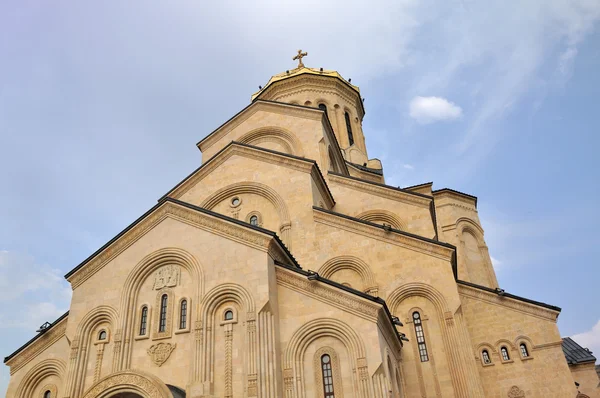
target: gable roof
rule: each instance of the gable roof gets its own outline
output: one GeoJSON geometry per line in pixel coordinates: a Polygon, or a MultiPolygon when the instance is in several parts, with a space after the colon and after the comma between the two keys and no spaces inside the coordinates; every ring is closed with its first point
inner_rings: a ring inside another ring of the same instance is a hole
{"type": "Polygon", "coordinates": [[[581,346],[569,337],[567,337],[562,339],[562,349],[567,361],[568,365],[574,365],[591,362],[595,362],[596,358],[592,354],[590,350],[581,346]]]}

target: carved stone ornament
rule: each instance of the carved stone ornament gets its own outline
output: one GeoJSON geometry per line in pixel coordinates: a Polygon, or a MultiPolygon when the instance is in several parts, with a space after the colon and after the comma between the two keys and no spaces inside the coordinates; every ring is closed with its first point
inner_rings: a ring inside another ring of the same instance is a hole
{"type": "Polygon", "coordinates": [[[525,392],[522,390],[517,386],[512,386],[507,395],[508,395],[509,398],[525,398],[525,392]]]}
{"type": "Polygon", "coordinates": [[[161,268],[155,272],[154,290],[159,290],[165,287],[174,287],[178,285],[180,278],[180,267],[176,265],[168,265],[161,268]]]}
{"type": "Polygon", "coordinates": [[[160,367],[169,357],[174,349],[176,348],[176,344],[164,343],[157,343],[159,344],[152,345],[147,351],[151,358],[154,363],[160,367]]]}

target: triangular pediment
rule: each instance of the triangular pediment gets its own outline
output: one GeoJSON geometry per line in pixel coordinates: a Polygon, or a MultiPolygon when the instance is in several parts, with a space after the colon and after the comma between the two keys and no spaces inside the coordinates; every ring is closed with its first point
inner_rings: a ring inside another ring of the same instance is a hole
{"type": "Polygon", "coordinates": [[[295,260],[274,232],[201,208],[185,202],[170,198],[165,198],[79,265],[64,276],[71,284],[73,289],[77,287],[159,224],[167,218],[175,219],[204,230],[217,234],[222,237],[244,244],[269,253],[274,259],[288,263],[296,264],[295,260]]]}

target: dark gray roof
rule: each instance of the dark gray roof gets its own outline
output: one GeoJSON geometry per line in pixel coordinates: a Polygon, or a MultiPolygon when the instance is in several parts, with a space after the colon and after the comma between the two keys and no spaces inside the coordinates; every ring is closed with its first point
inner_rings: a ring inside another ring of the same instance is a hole
{"type": "Polygon", "coordinates": [[[562,348],[568,364],[573,365],[589,362],[595,362],[596,358],[592,354],[590,350],[582,347],[569,337],[567,337],[562,339],[562,348]]]}

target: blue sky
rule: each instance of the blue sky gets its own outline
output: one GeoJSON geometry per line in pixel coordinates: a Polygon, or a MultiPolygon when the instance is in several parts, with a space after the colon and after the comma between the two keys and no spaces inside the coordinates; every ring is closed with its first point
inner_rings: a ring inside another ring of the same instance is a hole
{"type": "MultiPolygon", "coordinates": [[[[600,167],[596,164],[600,118],[597,105],[600,92],[600,2],[593,0],[485,1],[359,1],[249,2],[76,2],[0,2],[0,219],[0,305],[0,352],[6,356],[34,335],[35,329],[46,320],[52,321],[69,308],[70,288],[62,276],[145,211],[172,186],[199,165],[201,157],[194,144],[250,102],[250,95],[272,75],[295,66],[291,58],[299,47],[309,52],[305,65],[335,69],[361,87],[367,112],[364,124],[370,156],[382,159],[388,184],[404,186],[433,181],[435,188],[449,187],[479,196],[479,212],[501,286],[509,292],[563,307],[558,323],[563,336],[573,335],[600,355],[600,312],[598,296],[600,242],[597,234],[600,167]]],[[[7,388],[8,367],[0,371],[0,392],[7,388]]]]}

